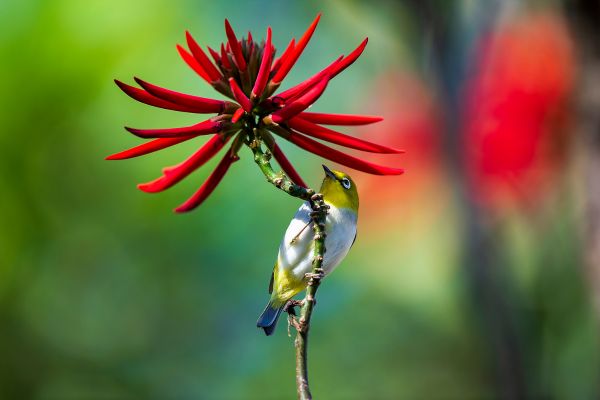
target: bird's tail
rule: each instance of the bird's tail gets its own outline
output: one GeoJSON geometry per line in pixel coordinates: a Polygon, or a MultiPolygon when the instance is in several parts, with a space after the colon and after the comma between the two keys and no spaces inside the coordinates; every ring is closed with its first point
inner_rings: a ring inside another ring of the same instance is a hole
{"type": "Polygon", "coordinates": [[[267,336],[272,335],[274,331],[280,315],[284,307],[285,303],[280,305],[275,303],[271,299],[258,319],[257,323],[257,327],[262,328],[267,336]]]}

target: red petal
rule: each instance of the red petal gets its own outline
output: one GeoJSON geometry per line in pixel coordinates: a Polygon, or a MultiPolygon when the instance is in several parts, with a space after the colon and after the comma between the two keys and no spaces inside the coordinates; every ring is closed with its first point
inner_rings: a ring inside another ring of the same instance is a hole
{"type": "Polygon", "coordinates": [[[183,142],[191,139],[196,136],[184,136],[186,137],[168,138],[163,138],[150,141],[124,151],[110,155],[111,156],[106,157],[106,160],[119,160],[132,158],[140,156],[154,152],[183,142]]]}
{"type": "Polygon", "coordinates": [[[287,105],[281,109],[273,113],[271,117],[274,122],[279,124],[290,118],[291,118],[303,111],[316,101],[323,93],[328,83],[328,79],[326,78],[322,80],[310,90],[295,101],[287,105]]]}
{"type": "Polygon", "coordinates": [[[287,135],[281,135],[281,132],[275,131],[273,132],[283,137],[287,140],[310,152],[327,159],[357,170],[376,175],[398,175],[404,173],[403,169],[394,168],[377,165],[357,158],[341,152],[317,142],[298,133],[294,132],[287,135]]]}
{"type": "Polygon", "coordinates": [[[190,53],[181,46],[177,45],[176,47],[180,55],[186,64],[196,72],[200,76],[209,83],[213,82],[212,81],[208,74],[190,53]]]}
{"type": "Polygon", "coordinates": [[[272,34],[270,26],[267,30],[266,42],[264,48],[260,66],[258,71],[256,80],[253,88],[251,94],[252,97],[260,97],[263,91],[269,77],[272,54],[271,37],[272,34]]]}
{"type": "Polygon", "coordinates": [[[330,70],[344,57],[340,55],[340,57],[324,69],[306,80],[295,86],[274,96],[280,98],[285,102],[304,93],[313,86],[321,80],[322,80],[324,76],[328,75],[330,70]]]}
{"type": "Polygon", "coordinates": [[[218,65],[221,60],[220,61],[220,56],[218,52],[217,52],[209,46],[207,46],[208,50],[216,65],[218,65]]]}
{"type": "Polygon", "coordinates": [[[218,70],[212,63],[208,57],[202,49],[193,38],[190,33],[186,30],[186,39],[188,46],[194,57],[206,72],[210,78],[212,82],[220,80],[222,76],[218,70]]]}
{"type": "Polygon", "coordinates": [[[223,139],[220,135],[215,135],[203,146],[187,159],[179,164],[163,169],[163,175],[153,181],[138,185],[139,189],[145,192],[152,193],[159,192],[167,189],[174,185],[202,166],[221,150],[224,146],[228,139],[223,139]]]}
{"type": "Polygon", "coordinates": [[[364,125],[375,123],[383,120],[383,117],[373,116],[354,115],[332,114],[304,112],[298,116],[307,121],[319,124],[332,125],[345,125],[347,126],[364,125]]]}
{"type": "Polygon", "coordinates": [[[311,38],[317,26],[321,16],[320,12],[315,19],[311,24],[307,30],[300,39],[297,44],[294,48],[292,54],[283,61],[281,66],[277,72],[272,79],[274,84],[279,84],[285,77],[291,69],[300,56],[303,51],[311,38]]]}
{"type": "Polygon", "coordinates": [[[403,153],[403,151],[380,145],[349,136],[333,130],[326,128],[305,120],[299,117],[295,117],[287,121],[288,126],[303,133],[313,137],[346,147],[368,152],[388,154],[396,154],[403,153]]]}
{"type": "Polygon", "coordinates": [[[237,83],[234,78],[229,78],[229,82],[231,90],[235,99],[242,107],[245,111],[250,113],[252,108],[251,103],[247,96],[244,93],[237,83]]]}
{"type": "Polygon", "coordinates": [[[272,72],[276,73],[278,71],[282,64],[285,59],[292,53],[295,46],[295,39],[292,39],[285,50],[280,57],[274,60],[272,67],[272,72]]]}
{"type": "Polygon", "coordinates": [[[225,26],[226,34],[228,38],[228,42],[231,48],[232,52],[234,56],[234,59],[240,71],[244,71],[246,68],[246,63],[242,51],[241,47],[229,22],[226,18],[225,21],[225,26]]]}
{"type": "Polygon", "coordinates": [[[247,54],[248,59],[250,59],[252,57],[254,50],[255,45],[254,42],[246,42],[247,54]]]}
{"type": "Polygon", "coordinates": [[[196,193],[181,205],[174,210],[179,213],[190,211],[200,205],[214,190],[226,173],[232,163],[240,159],[235,155],[231,155],[230,152],[227,152],[216,168],[196,193]]]}
{"type": "Polygon", "coordinates": [[[231,120],[233,124],[234,123],[235,123],[240,119],[244,112],[244,109],[242,108],[238,108],[234,113],[231,120]]]}
{"type": "Polygon", "coordinates": [[[274,158],[287,175],[289,176],[294,183],[303,187],[308,188],[308,187],[290,162],[277,144],[278,143],[274,143],[273,150],[272,148],[274,158]]]}
{"type": "Polygon", "coordinates": [[[220,121],[214,121],[211,119],[201,122],[192,126],[176,128],[156,129],[138,129],[125,127],[125,129],[137,136],[143,138],[169,138],[185,136],[196,136],[219,132],[223,127],[223,123],[220,121]]]}
{"type": "Polygon", "coordinates": [[[225,47],[222,43],[221,45],[221,60],[223,64],[223,66],[227,69],[231,69],[231,64],[229,60],[229,58],[225,49],[225,47]]]}
{"type": "Polygon", "coordinates": [[[200,113],[197,107],[192,107],[185,105],[177,104],[158,98],[143,90],[126,84],[120,81],[115,79],[115,82],[123,92],[132,98],[143,103],[157,107],[171,110],[194,113],[200,113]]]}
{"type": "Polygon", "coordinates": [[[157,86],[144,81],[138,78],[134,78],[138,84],[148,92],[153,95],[164,100],[174,103],[194,108],[199,113],[222,113],[225,103],[224,101],[211,99],[202,97],[185,94],[174,91],[157,86]]]}
{"type": "MultiPolygon", "coordinates": [[[[301,83],[275,96],[285,101],[287,101],[303,94],[312,87],[324,77],[328,75],[328,79],[332,79],[349,66],[361,55],[369,39],[365,39],[354,51],[345,58],[342,56],[335,61],[323,70],[301,83]]],[[[272,70],[276,70],[274,66],[272,70]]]]}
{"type": "Polygon", "coordinates": [[[358,47],[338,64],[330,71],[331,75],[330,79],[336,76],[356,61],[357,58],[361,55],[365,48],[368,42],[368,38],[365,38],[358,47]]]}

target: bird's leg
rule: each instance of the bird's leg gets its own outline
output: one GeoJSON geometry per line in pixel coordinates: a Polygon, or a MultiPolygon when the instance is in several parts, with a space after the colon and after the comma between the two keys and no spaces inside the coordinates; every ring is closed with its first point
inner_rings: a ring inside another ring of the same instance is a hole
{"type": "MultiPolygon", "coordinates": [[[[312,286],[318,285],[324,277],[324,270],[321,268],[314,268],[314,272],[306,273],[304,278],[308,280],[307,284],[309,287],[312,286]]],[[[308,291],[304,301],[310,302],[314,305],[316,305],[316,300],[314,296],[313,297],[308,291]]]]}
{"type": "Polygon", "coordinates": [[[304,304],[304,300],[296,300],[292,299],[287,301],[287,302],[284,306],[283,311],[295,316],[296,315],[295,308],[296,306],[300,307],[304,304]]]}
{"type": "Polygon", "coordinates": [[[321,268],[317,268],[313,271],[315,272],[306,273],[305,275],[305,278],[309,280],[308,284],[310,285],[312,280],[319,280],[323,279],[324,275],[324,270],[321,268]]]}
{"type": "Polygon", "coordinates": [[[290,299],[284,306],[283,311],[288,313],[288,336],[291,337],[290,328],[292,326],[297,330],[301,329],[300,321],[299,323],[296,312],[295,308],[296,306],[300,307],[304,304],[304,300],[298,300],[290,299]]]}

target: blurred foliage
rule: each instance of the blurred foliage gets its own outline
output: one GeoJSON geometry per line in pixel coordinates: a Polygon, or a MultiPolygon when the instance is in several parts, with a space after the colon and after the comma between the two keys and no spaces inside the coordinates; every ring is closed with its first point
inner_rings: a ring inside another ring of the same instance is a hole
{"type": "MultiPolygon", "coordinates": [[[[267,339],[254,325],[266,299],[268,280],[280,238],[298,203],[268,186],[246,153],[207,202],[192,214],[176,215],[170,211],[195,190],[212,169],[209,165],[167,192],[151,196],[136,190],[134,184],[157,177],[162,166],[178,162],[199,144],[195,141],[143,158],[119,162],[104,162],[104,156],[139,143],[120,128],[124,126],[162,127],[184,125],[196,117],[155,109],[136,103],[119,92],[111,80],[136,75],[165,87],[211,97],[213,92],[179,60],[174,47],[187,28],[205,45],[223,41],[222,21],[227,16],[238,31],[250,30],[259,38],[270,23],[278,49],[284,47],[290,37],[299,35],[319,10],[324,16],[314,39],[287,80],[288,85],[303,79],[369,35],[370,45],[356,65],[336,79],[314,109],[342,113],[378,111],[385,96],[406,105],[423,97],[443,108],[444,96],[435,94],[437,82],[424,79],[439,67],[426,62],[433,51],[416,15],[425,15],[414,2],[383,2],[379,8],[363,2],[282,2],[250,1],[231,4],[203,1],[3,1],[0,5],[0,110],[0,360],[0,399],[179,398],[293,398],[294,391],[293,347],[282,323],[276,336],[267,339]],[[401,72],[429,94],[417,97],[407,97],[400,80],[386,86],[386,78],[401,72]]],[[[422,141],[423,125],[400,120],[382,130],[361,127],[352,133],[399,144],[409,151],[395,162],[415,167],[401,178],[357,177],[360,187],[370,188],[362,198],[358,241],[343,266],[323,284],[313,325],[309,353],[313,392],[320,398],[398,398],[415,399],[492,398],[498,395],[494,360],[498,356],[464,265],[465,220],[469,218],[456,191],[461,179],[443,167],[441,128],[427,128],[432,138],[422,141]],[[418,160],[421,153],[429,156],[427,163],[418,160]],[[397,127],[418,127],[411,133],[397,127]]],[[[582,211],[576,189],[576,153],[555,193],[533,214],[513,211],[485,220],[485,237],[501,287],[518,344],[528,392],[531,397],[585,399],[598,397],[598,328],[582,273],[581,236],[582,211]]],[[[430,10],[461,33],[454,35],[457,58],[467,53],[478,27],[490,18],[472,1],[430,10]]],[[[319,159],[283,145],[310,185],[317,186],[321,177],[319,159]]],[[[424,121],[438,117],[417,103],[413,105],[424,121]]],[[[451,67],[443,76],[460,80],[451,67]]]]}

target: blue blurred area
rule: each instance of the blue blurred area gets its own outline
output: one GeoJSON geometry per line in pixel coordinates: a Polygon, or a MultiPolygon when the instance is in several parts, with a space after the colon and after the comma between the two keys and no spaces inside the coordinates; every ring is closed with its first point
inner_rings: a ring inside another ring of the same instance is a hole
{"type": "MultiPolygon", "coordinates": [[[[162,167],[180,162],[200,145],[197,140],[130,161],[104,161],[107,155],[141,143],[121,126],[150,127],[185,126],[198,117],[156,109],[132,101],[113,84],[114,77],[131,83],[133,75],[168,88],[207,97],[219,97],[179,59],[174,44],[184,42],[187,28],[201,44],[215,46],[225,40],[223,21],[227,17],[238,32],[250,31],[260,39],[270,24],[276,47],[283,50],[292,36],[299,37],[318,11],[324,15],[313,39],[286,82],[288,88],[352,50],[367,35],[371,41],[361,59],[331,83],[313,111],[381,114],[389,123],[382,128],[349,129],[344,132],[405,148],[408,155],[377,159],[381,163],[408,167],[406,177],[370,177],[354,171],[362,198],[358,240],[343,266],[320,287],[309,349],[312,390],[317,398],[432,399],[529,398],[589,399],[598,397],[599,352],[597,311],[592,308],[591,294],[595,286],[586,281],[582,231],[585,201],[577,168],[584,153],[576,144],[558,167],[563,171],[553,189],[529,211],[500,211],[471,197],[467,174],[461,169],[460,100],[472,76],[480,39],[503,22],[529,17],[530,7],[485,6],[482,2],[383,2],[377,6],[357,1],[293,2],[91,1],[58,0],[50,2],[5,0],[0,6],[0,127],[0,399],[70,399],[143,398],[274,399],[294,396],[294,340],[285,334],[285,323],[268,339],[254,325],[267,299],[267,286],[279,241],[298,203],[267,184],[246,149],[212,196],[194,212],[178,216],[171,211],[195,191],[214,167],[214,161],[163,194],[147,195],[134,186],[159,176],[162,167]]],[[[285,143],[281,145],[310,185],[319,186],[322,160],[285,143]]],[[[561,15],[563,10],[554,4],[551,12],[561,15]]]]}

